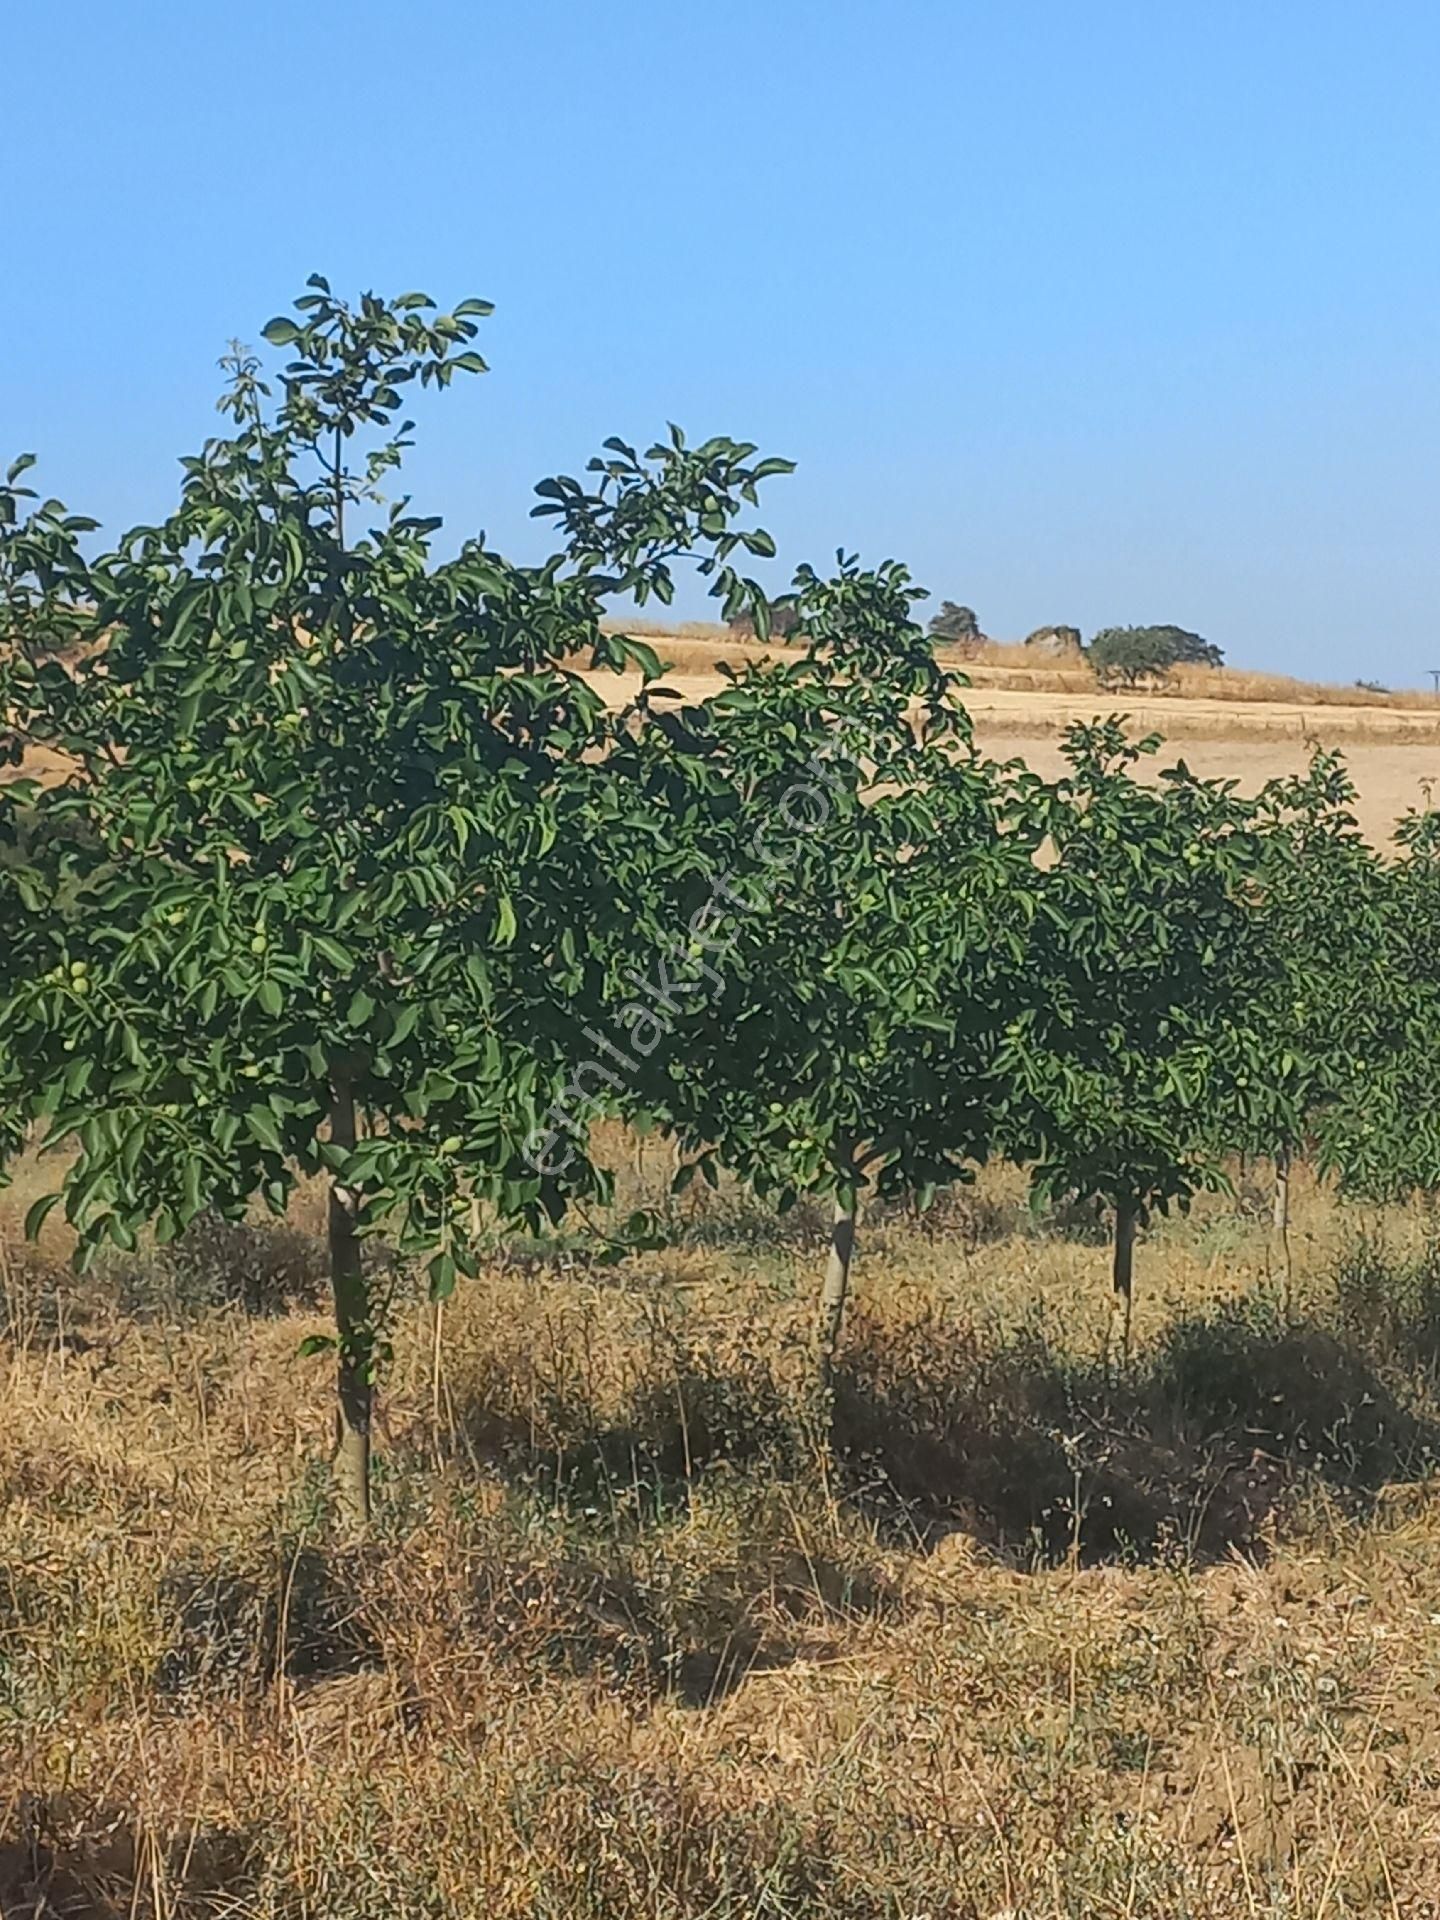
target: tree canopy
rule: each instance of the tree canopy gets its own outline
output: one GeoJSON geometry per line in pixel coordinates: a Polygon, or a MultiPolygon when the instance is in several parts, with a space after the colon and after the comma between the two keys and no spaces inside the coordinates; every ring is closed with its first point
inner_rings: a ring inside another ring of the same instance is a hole
{"type": "Polygon", "coordinates": [[[1176,665],[1219,667],[1223,664],[1222,650],[1197,634],[1173,625],[1109,627],[1096,632],[1088,646],[1088,657],[1103,685],[1134,685],[1147,678],[1166,676],[1176,665]]]}

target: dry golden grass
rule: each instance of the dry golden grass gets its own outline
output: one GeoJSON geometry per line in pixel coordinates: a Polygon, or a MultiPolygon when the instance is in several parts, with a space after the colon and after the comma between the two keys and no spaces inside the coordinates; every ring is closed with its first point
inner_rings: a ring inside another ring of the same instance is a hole
{"type": "Polygon", "coordinates": [[[1440,696],[1433,691],[1407,690],[1383,690],[1310,681],[1230,667],[1216,669],[1186,666],[1176,669],[1173,677],[1180,696],[1243,702],[1276,702],[1287,704],[1354,707],[1440,714],[1440,696]]]}
{"type": "MultiPolygon", "coordinates": [[[[363,1546],[335,1538],[326,1501],[325,1362],[297,1357],[299,1338],[318,1325],[318,1251],[306,1234],[229,1229],[82,1283],[15,1249],[8,1202],[0,1478],[0,1893],[5,1913],[48,1913],[591,1920],[1079,1920],[1079,1916],[1292,1920],[1435,1913],[1440,1802],[1440,1500],[1426,1476],[1440,1419],[1440,1271],[1421,1215],[1354,1216],[1308,1188],[1298,1194],[1295,1297],[1281,1298],[1257,1188],[1154,1228],[1141,1252],[1138,1358],[1119,1379],[1100,1366],[1105,1254],[1084,1218],[1033,1221],[1003,1174],[926,1226],[896,1215],[866,1231],[837,1405],[837,1457],[817,1450],[804,1382],[815,1223],[770,1221],[729,1191],[682,1202],[673,1250],[606,1272],[569,1247],[505,1254],[444,1312],[402,1303],[384,1412],[377,1530],[363,1546]]],[[[651,1144],[630,1170],[637,1196],[661,1197],[665,1153],[651,1144]]]]}

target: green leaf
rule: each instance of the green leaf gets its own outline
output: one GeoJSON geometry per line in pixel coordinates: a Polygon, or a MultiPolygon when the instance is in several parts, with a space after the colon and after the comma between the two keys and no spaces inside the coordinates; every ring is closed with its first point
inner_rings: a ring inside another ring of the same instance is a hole
{"type": "Polygon", "coordinates": [[[348,948],[329,935],[317,933],[311,935],[312,942],[317,952],[339,971],[351,972],[356,964],[354,956],[348,948]]]}
{"type": "Polygon", "coordinates": [[[389,1044],[395,1046],[402,1044],[414,1031],[419,1019],[420,1008],[412,1004],[403,1005],[393,1012],[389,1044]]]}
{"type": "Polygon", "coordinates": [[[251,1138],[264,1148],[277,1153],[283,1151],[283,1142],[274,1115],[269,1107],[257,1105],[248,1109],[244,1116],[245,1127],[251,1138]]]}
{"type": "Polygon", "coordinates": [[[37,1240],[47,1218],[63,1196],[57,1192],[45,1195],[32,1204],[25,1216],[23,1226],[23,1235],[26,1241],[33,1242],[37,1240]]]}

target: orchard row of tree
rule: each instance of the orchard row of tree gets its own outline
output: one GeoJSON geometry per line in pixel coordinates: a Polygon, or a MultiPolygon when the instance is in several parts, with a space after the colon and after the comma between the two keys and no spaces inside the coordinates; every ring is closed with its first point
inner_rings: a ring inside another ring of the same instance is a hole
{"type": "MultiPolygon", "coordinates": [[[[484,302],[441,312],[423,295],[344,302],[319,278],[264,337],[285,356],[277,374],[239,350],[228,360],[223,430],[188,458],[172,512],[98,552],[94,524],[31,492],[22,460],[0,490],[0,732],[14,777],[0,789],[0,1158],[40,1135],[54,1156],[55,1190],[30,1211],[30,1234],[60,1205],[84,1265],[102,1248],[171,1241],[205,1210],[285,1209],[301,1179],[328,1182],[344,1506],[366,1514],[371,1395],[386,1343],[364,1244],[376,1236],[425,1267],[437,1297],[477,1270],[477,1226],[537,1229],[614,1192],[593,1122],[614,1115],[679,1143],[679,1184],[727,1169],[782,1208],[818,1195],[835,1211],[818,1338],[823,1372],[839,1334],[862,1195],[929,1197],[999,1155],[1031,1168],[1037,1194],[1085,1196],[1112,1209],[1118,1298],[1128,1305],[1133,1237],[1147,1216],[1221,1180],[1226,1155],[1310,1150],[1366,1190],[1440,1185],[1434,1054],[1440,838],[1430,815],[1404,823],[1402,857],[1382,858],[1357,833],[1345,769],[1331,756],[1251,797],[1172,765],[1109,719],[1071,730],[1057,781],[978,753],[957,678],[938,661],[905,569],[842,558],[828,579],[802,566],[782,603],[801,642],[780,659],[737,666],[709,700],[677,698],[646,645],[609,631],[614,611],[670,599],[678,569],[697,568],[723,606],[767,631],[772,609],[745,568],[774,547],[752,518],[760,484],[787,467],[743,443],[669,436],[644,454],[613,439],[582,477],[543,481],[535,510],[556,533],[550,558],[518,565],[477,537],[444,553],[436,520],[383,497],[409,443],[408,396],[485,368],[473,345],[484,302]]],[[[636,1215],[616,1242],[643,1242],[654,1224],[636,1215]]]]}

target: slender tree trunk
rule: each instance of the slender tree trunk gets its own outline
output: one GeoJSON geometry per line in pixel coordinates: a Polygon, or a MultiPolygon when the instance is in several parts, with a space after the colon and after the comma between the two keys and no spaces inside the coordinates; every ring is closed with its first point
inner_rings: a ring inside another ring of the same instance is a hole
{"type": "Polygon", "coordinates": [[[1112,1272],[1113,1293],[1112,1298],[1110,1350],[1115,1351],[1117,1343],[1115,1335],[1118,1328],[1118,1349],[1122,1362],[1128,1362],[1131,1343],[1133,1297],[1133,1260],[1134,1242],[1139,1210],[1134,1202],[1128,1200],[1116,1203],[1115,1212],[1112,1272]]]}
{"type": "Polygon", "coordinates": [[[1289,1310],[1293,1277],[1293,1263],[1289,1229],[1290,1215],[1290,1188],[1291,1154],[1287,1145],[1276,1149],[1274,1164],[1275,1180],[1273,1203],[1273,1225],[1280,1247],[1286,1306],[1289,1310]]]}
{"type": "Polygon", "coordinates": [[[829,1387],[847,1300],[857,1218],[857,1205],[853,1196],[837,1196],[834,1203],[830,1248],[822,1291],[817,1337],[817,1351],[822,1384],[829,1387]]]}
{"type": "MultiPolygon", "coordinates": [[[[332,1180],[328,1201],[329,1257],[338,1343],[336,1489],[342,1515],[351,1526],[364,1529],[370,1522],[370,1467],[372,1412],[372,1334],[360,1243],[355,1231],[356,1194],[338,1182],[332,1180]]],[[[338,1075],[332,1081],[330,1137],[337,1145],[353,1148],[357,1140],[354,1095],[347,1081],[338,1075]]]]}
{"type": "Polygon", "coordinates": [[[684,1163],[684,1149],[679,1134],[670,1136],[669,1177],[665,1185],[663,1205],[666,1222],[673,1227],[678,1216],[678,1202],[675,1190],[675,1182],[684,1163]]]}

